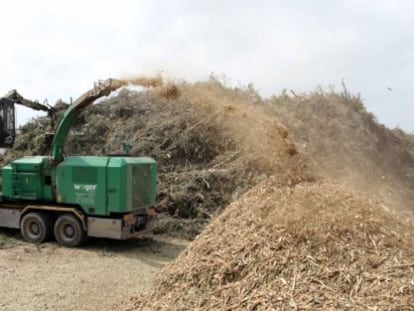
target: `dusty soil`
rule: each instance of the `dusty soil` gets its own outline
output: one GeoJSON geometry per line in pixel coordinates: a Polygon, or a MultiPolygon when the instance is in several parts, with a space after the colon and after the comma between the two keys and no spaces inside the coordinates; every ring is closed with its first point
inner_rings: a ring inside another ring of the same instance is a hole
{"type": "Polygon", "coordinates": [[[72,249],[63,248],[52,242],[43,244],[39,246],[26,243],[19,238],[15,236],[15,231],[3,230],[0,233],[0,310],[106,310],[115,309],[138,292],[144,292],[152,286],[155,275],[162,267],[173,260],[185,248],[187,241],[160,236],[137,240],[126,241],[90,240],[84,248],[72,249]]]}

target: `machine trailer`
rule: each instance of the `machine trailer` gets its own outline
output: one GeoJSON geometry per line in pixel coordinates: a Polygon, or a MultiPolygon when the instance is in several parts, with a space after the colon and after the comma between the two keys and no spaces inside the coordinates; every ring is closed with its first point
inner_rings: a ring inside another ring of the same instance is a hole
{"type": "MultiPolygon", "coordinates": [[[[50,156],[28,156],[10,162],[2,168],[2,192],[0,198],[0,227],[20,229],[23,238],[28,242],[41,243],[54,237],[59,244],[68,247],[75,247],[83,243],[87,237],[95,237],[115,239],[126,239],[142,235],[152,229],[153,222],[156,214],[154,208],[156,195],[157,162],[150,157],[112,156],[64,156],[64,145],[71,127],[80,113],[97,99],[128,84],[124,81],[109,79],[100,82],[70,105],[58,123],[53,139],[50,156]]],[[[1,116],[0,147],[9,147],[13,145],[15,132],[14,121],[14,103],[33,103],[13,94],[0,100],[1,116]]]]}

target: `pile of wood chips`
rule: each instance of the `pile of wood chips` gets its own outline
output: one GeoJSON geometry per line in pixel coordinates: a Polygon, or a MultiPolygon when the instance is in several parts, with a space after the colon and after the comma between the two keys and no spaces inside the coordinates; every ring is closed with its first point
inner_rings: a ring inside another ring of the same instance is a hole
{"type": "Polygon", "coordinates": [[[270,178],[249,191],[238,200],[234,202],[197,237],[175,262],[164,269],[152,293],[133,298],[133,309],[146,310],[238,310],[306,309],[414,310],[414,232],[411,226],[398,219],[379,205],[339,185],[328,183],[301,183],[292,187],[279,187],[276,178],[270,178]]]}

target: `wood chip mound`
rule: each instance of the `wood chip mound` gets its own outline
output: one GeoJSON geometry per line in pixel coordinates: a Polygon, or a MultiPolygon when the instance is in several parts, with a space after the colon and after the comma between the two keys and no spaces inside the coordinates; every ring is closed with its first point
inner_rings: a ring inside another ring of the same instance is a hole
{"type": "Polygon", "coordinates": [[[349,191],[345,186],[329,183],[301,183],[292,187],[278,187],[276,178],[270,178],[249,191],[238,200],[234,202],[206,228],[178,258],[161,273],[157,284],[151,293],[133,299],[134,306],[130,309],[150,310],[234,310],[306,309],[414,310],[414,230],[377,204],[349,191]]]}

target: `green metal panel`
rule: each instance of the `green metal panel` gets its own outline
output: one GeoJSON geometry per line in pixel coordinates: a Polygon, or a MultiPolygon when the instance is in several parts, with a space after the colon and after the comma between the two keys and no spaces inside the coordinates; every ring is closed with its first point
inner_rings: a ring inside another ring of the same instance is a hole
{"type": "Polygon", "coordinates": [[[16,186],[18,193],[15,197],[17,198],[29,200],[42,200],[42,185],[40,181],[40,174],[37,172],[21,172],[16,175],[17,179],[16,180],[17,186],[16,186]]]}
{"type": "Polygon", "coordinates": [[[16,200],[20,199],[27,200],[33,200],[45,202],[45,201],[50,202],[52,199],[52,195],[50,177],[50,166],[48,157],[36,156],[34,157],[25,157],[11,162],[10,164],[3,168],[3,194],[6,200],[16,200]]]}
{"type": "Polygon", "coordinates": [[[126,166],[125,159],[120,157],[114,157],[109,160],[108,166],[108,187],[107,191],[108,195],[108,213],[123,213],[129,210],[127,206],[128,182],[127,168],[126,166]]]}
{"type": "Polygon", "coordinates": [[[12,164],[16,169],[19,173],[21,171],[24,172],[37,172],[41,171],[44,159],[44,157],[38,156],[34,156],[32,157],[24,157],[13,161],[12,164]]]}
{"type": "Polygon", "coordinates": [[[88,215],[107,215],[106,205],[107,177],[107,164],[110,158],[106,157],[73,156],[65,159],[62,163],[58,165],[56,177],[57,199],[58,203],[74,204],[79,205],[88,215]]]}

